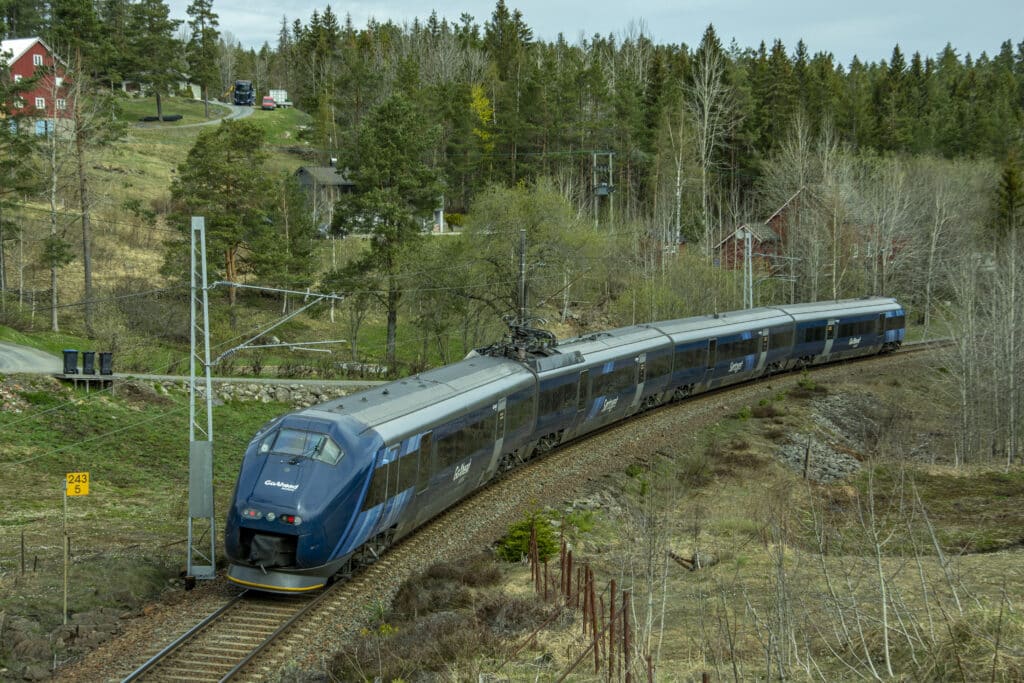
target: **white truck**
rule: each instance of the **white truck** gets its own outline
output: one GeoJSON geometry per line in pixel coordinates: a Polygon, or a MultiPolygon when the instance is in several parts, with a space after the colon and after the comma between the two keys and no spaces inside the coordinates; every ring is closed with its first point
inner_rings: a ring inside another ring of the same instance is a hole
{"type": "Polygon", "coordinates": [[[272,98],[278,108],[292,107],[292,103],[288,98],[287,90],[281,89],[270,89],[267,94],[272,98]]]}

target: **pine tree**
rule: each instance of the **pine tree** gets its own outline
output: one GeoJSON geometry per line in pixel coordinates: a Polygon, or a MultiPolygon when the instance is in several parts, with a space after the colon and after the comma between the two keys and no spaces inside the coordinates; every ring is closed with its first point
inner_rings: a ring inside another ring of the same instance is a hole
{"type": "Polygon", "coordinates": [[[5,0],[0,6],[0,25],[3,29],[2,35],[6,38],[21,38],[42,35],[46,27],[46,23],[44,13],[45,5],[37,0],[5,0]]]}
{"type": "Polygon", "coordinates": [[[875,93],[877,144],[881,150],[894,151],[904,151],[908,149],[911,139],[910,127],[911,121],[909,109],[910,100],[908,83],[907,64],[898,44],[893,49],[891,58],[881,80],[876,84],[875,93]]]}
{"type": "Polygon", "coordinates": [[[764,145],[763,150],[766,154],[780,145],[790,129],[798,106],[797,89],[791,64],[782,41],[777,39],[773,44],[768,57],[763,96],[765,112],[764,145]]]}
{"type": "Polygon", "coordinates": [[[175,34],[182,21],[169,18],[169,8],[163,0],[140,0],[133,6],[129,24],[131,39],[130,47],[131,61],[131,75],[147,86],[156,98],[157,116],[163,118],[162,97],[170,93],[180,77],[183,64],[180,58],[180,46],[175,34]]]}
{"type": "Polygon", "coordinates": [[[217,28],[218,24],[218,15],[212,10],[213,0],[193,0],[186,10],[189,17],[188,25],[192,33],[186,49],[187,61],[191,79],[201,84],[205,118],[209,118],[209,86],[217,82],[219,77],[217,62],[219,32],[217,28]]]}
{"type": "Polygon", "coordinates": [[[378,106],[362,124],[356,143],[344,160],[357,190],[339,201],[334,213],[334,230],[342,235],[357,231],[371,235],[369,252],[345,268],[332,274],[329,279],[341,291],[349,292],[370,289],[381,300],[387,315],[386,360],[391,365],[395,362],[398,307],[405,287],[400,278],[400,255],[419,241],[423,221],[435,208],[443,189],[438,172],[425,162],[434,146],[439,132],[436,127],[424,127],[420,113],[405,96],[396,93],[378,106]]]}
{"type": "MultiPolygon", "coordinates": [[[[247,120],[229,120],[214,128],[202,130],[172,183],[171,194],[183,230],[187,229],[189,216],[205,216],[208,251],[225,256],[221,275],[228,281],[237,282],[242,272],[253,267],[247,258],[248,247],[256,243],[264,243],[267,232],[273,229],[273,186],[263,167],[266,155],[263,129],[247,120]]],[[[229,303],[235,304],[235,288],[229,290],[229,303]]],[[[174,255],[169,255],[167,265],[173,271],[174,255]]]]}

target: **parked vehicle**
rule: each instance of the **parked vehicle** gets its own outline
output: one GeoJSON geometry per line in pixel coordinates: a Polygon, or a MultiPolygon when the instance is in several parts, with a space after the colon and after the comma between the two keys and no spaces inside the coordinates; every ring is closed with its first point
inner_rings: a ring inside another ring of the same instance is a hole
{"type": "Polygon", "coordinates": [[[253,87],[252,81],[246,80],[236,80],[233,89],[233,104],[241,106],[254,106],[255,102],[255,91],[253,87]]]}
{"type": "Polygon", "coordinates": [[[287,90],[281,89],[270,89],[268,95],[274,99],[277,108],[286,108],[292,106],[292,102],[288,98],[288,94],[287,90]]]}
{"type": "Polygon", "coordinates": [[[268,95],[262,98],[262,102],[261,107],[264,110],[273,110],[277,108],[277,106],[274,98],[268,95]]]}

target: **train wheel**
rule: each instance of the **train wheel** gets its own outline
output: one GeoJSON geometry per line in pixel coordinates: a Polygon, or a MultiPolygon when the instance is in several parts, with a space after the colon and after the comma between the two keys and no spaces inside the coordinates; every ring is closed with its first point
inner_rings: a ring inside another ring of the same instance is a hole
{"type": "Polygon", "coordinates": [[[536,453],[538,455],[543,455],[554,449],[558,444],[558,436],[555,434],[548,434],[540,439],[537,446],[536,453]]]}

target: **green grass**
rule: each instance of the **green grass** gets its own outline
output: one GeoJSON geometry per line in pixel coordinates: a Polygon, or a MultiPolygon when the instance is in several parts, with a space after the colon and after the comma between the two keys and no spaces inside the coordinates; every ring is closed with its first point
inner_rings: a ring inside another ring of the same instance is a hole
{"type": "Polygon", "coordinates": [[[294,108],[289,108],[266,111],[256,107],[249,119],[265,131],[267,144],[274,146],[289,145],[307,146],[304,142],[299,139],[299,129],[311,123],[311,117],[307,114],[294,108]]]}
{"type": "Polygon", "coordinates": [[[11,343],[34,348],[50,353],[56,356],[61,356],[62,349],[96,350],[95,343],[87,338],[62,332],[58,333],[38,331],[32,332],[21,332],[8,326],[0,325],[0,340],[11,343]]]}
{"type": "MultiPolygon", "coordinates": [[[[204,104],[200,101],[179,97],[164,97],[161,102],[163,115],[181,114],[183,118],[175,122],[152,122],[143,124],[148,127],[158,128],[175,127],[202,122],[206,120],[204,104]]],[[[156,101],[154,97],[128,97],[120,100],[121,113],[118,119],[130,123],[140,123],[142,118],[148,116],[155,116],[157,112],[156,101]]],[[[211,119],[222,118],[231,112],[231,108],[211,102],[209,107],[211,119]]]]}
{"type": "MultiPolygon", "coordinates": [[[[89,496],[68,499],[68,529],[73,547],[71,602],[73,612],[113,603],[127,609],[163,588],[184,561],[188,495],[188,398],[177,391],[168,395],[120,384],[116,393],[76,390],[48,378],[7,379],[3,389],[20,397],[19,410],[0,411],[0,489],[3,493],[5,513],[0,521],[0,612],[40,614],[45,625],[52,628],[60,618],[62,504],[64,477],[68,471],[89,471],[91,479],[89,496]],[[25,544],[28,573],[20,574],[22,537],[25,544]]],[[[252,435],[267,420],[290,409],[281,403],[232,403],[214,408],[214,475],[216,527],[221,529],[243,451],[252,435]]]]}

